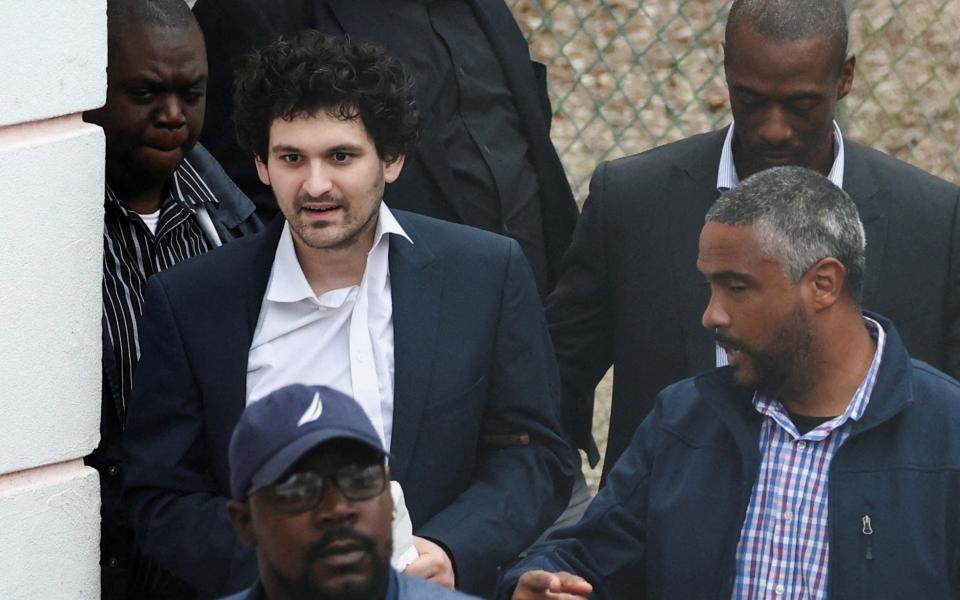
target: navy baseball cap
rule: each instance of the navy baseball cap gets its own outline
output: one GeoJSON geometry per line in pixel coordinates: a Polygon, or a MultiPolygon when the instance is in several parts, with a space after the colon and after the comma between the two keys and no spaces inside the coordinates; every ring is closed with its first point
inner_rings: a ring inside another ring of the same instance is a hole
{"type": "Polygon", "coordinates": [[[230,482],[232,498],[243,501],[250,488],[273,484],[282,476],[303,456],[319,444],[334,439],[351,439],[362,443],[386,456],[381,440],[365,412],[353,398],[328,387],[295,384],[274,391],[245,408],[233,432],[229,446],[230,482]]]}

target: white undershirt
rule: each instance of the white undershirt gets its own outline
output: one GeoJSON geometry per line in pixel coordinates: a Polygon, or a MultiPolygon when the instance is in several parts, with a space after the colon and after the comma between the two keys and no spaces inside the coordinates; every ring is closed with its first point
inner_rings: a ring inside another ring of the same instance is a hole
{"type": "Polygon", "coordinates": [[[157,211],[145,214],[137,213],[140,218],[147,227],[151,233],[151,234],[155,236],[159,224],[160,214],[160,208],[157,211]]]}
{"type": "Polygon", "coordinates": [[[389,234],[398,235],[413,243],[387,207],[381,203],[374,240],[360,284],[328,291],[318,296],[314,294],[297,260],[289,224],[284,224],[248,357],[247,378],[247,405],[282,386],[296,383],[330,386],[354,397],[367,414],[388,450],[391,442],[394,380],[394,347],[391,291],[389,273],[389,234]]]}

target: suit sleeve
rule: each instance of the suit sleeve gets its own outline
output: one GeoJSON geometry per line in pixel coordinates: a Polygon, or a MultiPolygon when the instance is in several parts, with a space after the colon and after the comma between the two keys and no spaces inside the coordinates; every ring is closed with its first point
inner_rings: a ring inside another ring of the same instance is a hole
{"type": "Polygon", "coordinates": [[[576,467],[574,452],[560,432],[558,376],[555,361],[540,302],[530,269],[517,243],[510,240],[490,374],[491,383],[483,415],[484,423],[494,419],[507,431],[528,433],[529,443],[480,450],[471,485],[451,504],[420,527],[416,535],[437,540],[449,550],[455,562],[458,588],[473,593],[492,591],[498,566],[514,560],[559,514],[567,504],[576,467]]]}
{"type": "Polygon", "coordinates": [[[228,517],[225,498],[220,495],[207,467],[201,398],[182,341],[180,329],[158,276],[148,281],[140,335],[141,351],[124,439],[126,466],[124,497],[139,546],[144,553],[177,576],[206,594],[218,596],[236,591],[251,584],[257,572],[253,551],[239,543],[228,517]]]}
{"type": "Polygon", "coordinates": [[[587,451],[591,466],[597,463],[599,455],[592,436],[592,423],[595,388],[612,363],[613,314],[606,247],[607,232],[604,220],[603,203],[606,162],[598,167],[591,181],[589,195],[575,229],[572,243],[563,260],[562,271],[557,287],[547,300],[546,311],[550,334],[555,348],[560,371],[562,396],[561,405],[563,424],[576,446],[587,451]]]}
{"type": "Polygon", "coordinates": [[[956,379],[960,379],[960,190],[955,195],[950,244],[950,266],[947,283],[946,314],[947,335],[946,346],[945,371],[956,379]]]}
{"type": "Polygon", "coordinates": [[[592,597],[597,599],[634,598],[645,597],[644,561],[646,546],[649,480],[658,439],[658,418],[655,410],[638,429],[631,443],[608,476],[606,485],[593,500],[580,522],[573,526],[554,532],[548,539],[534,547],[525,558],[506,574],[499,587],[497,598],[510,598],[521,575],[529,570],[564,571],[584,577],[594,588],[592,597]]]}

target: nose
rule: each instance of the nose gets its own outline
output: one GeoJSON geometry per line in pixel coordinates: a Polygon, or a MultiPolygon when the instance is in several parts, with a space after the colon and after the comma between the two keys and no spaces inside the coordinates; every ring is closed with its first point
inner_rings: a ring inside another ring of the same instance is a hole
{"type": "Polygon", "coordinates": [[[721,304],[712,293],[708,304],[702,316],[702,323],[703,327],[713,330],[719,328],[729,328],[730,324],[729,316],[723,308],[721,304]]]}
{"type": "Polygon", "coordinates": [[[169,129],[178,129],[182,127],[186,124],[186,119],[181,101],[176,94],[167,94],[162,97],[157,116],[157,122],[159,126],[169,129]]]}
{"type": "Polygon", "coordinates": [[[353,523],[357,516],[354,503],[346,498],[335,484],[328,483],[325,487],[321,501],[315,508],[313,512],[314,523],[326,527],[353,523]]]}
{"type": "Polygon", "coordinates": [[[789,120],[789,116],[783,108],[778,105],[774,104],[769,109],[762,122],[757,135],[770,147],[779,147],[784,145],[791,141],[794,136],[794,131],[789,120]]]}
{"type": "Polygon", "coordinates": [[[315,198],[319,198],[323,196],[332,189],[332,181],[325,171],[324,167],[320,161],[314,161],[309,167],[307,176],[303,183],[303,192],[310,197],[315,198]]]}

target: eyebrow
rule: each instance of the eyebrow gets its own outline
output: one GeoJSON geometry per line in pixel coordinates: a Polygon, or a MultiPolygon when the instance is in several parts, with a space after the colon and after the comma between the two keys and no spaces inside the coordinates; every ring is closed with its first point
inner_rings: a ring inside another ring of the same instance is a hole
{"type": "Polygon", "coordinates": [[[270,150],[271,153],[301,153],[301,150],[295,146],[283,144],[278,144],[271,147],[270,150]]]}
{"type": "Polygon", "coordinates": [[[748,282],[752,283],[755,282],[755,278],[746,273],[734,271],[719,271],[721,272],[709,273],[703,273],[704,277],[709,281],[727,281],[732,280],[748,282]]]}
{"type": "MultiPolygon", "coordinates": [[[[787,97],[782,101],[789,102],[811,99],[818,100],[824,98],[824,94],[814,91],[802,91],[787,97]]],[[[731,87],[736,92],[749,94],[754,96],[765,97],[765,95],[743,84],[736,84],[731,87]]]]}

